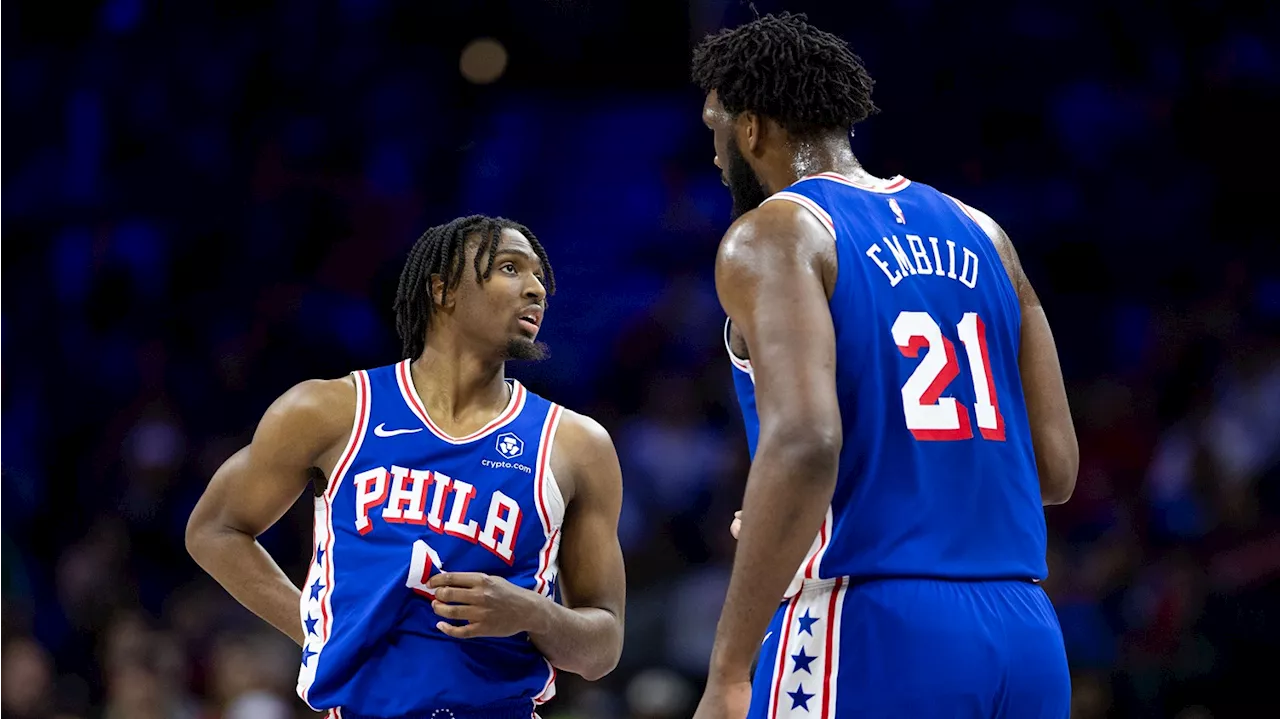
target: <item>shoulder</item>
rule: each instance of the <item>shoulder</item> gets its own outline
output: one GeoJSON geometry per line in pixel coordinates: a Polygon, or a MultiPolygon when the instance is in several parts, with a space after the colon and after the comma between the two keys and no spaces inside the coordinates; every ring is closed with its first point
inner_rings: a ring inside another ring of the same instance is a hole
{"type": "Polygon", "coordinates": [[[732,224],[722,240],[717,254],[715,276],[718,293],[726,309],[742,300],[749,300],[768,288],[777,285],[799,287],[813,279],[820,281],[826,294],[830,297],[837,275],[836,251],[832,233],[813,212],[794,202],[777,200],[767,202],[745,214],[732,224]]]}
{"type": "Polygon", "coordinates": [[[950,195],[945,196],[960,207],[979,227],[991,240],[1015,288],[1020,294],[1029,288],[1017,253],[1009,236],[1001,226],[988,214],[950,195]]]}
{"type": "Polygon", "coordinates": [[[567,458],[571,461],[587,460],[614,453],[614,447],[610,434],[601,424],[591,417],[562,407],[561,414],[555,436],[555,452],[567,458]]]}
{"type": "Polygon", "coordinates": [[[357,392],[353,377],[349,376],[336,379],[310,379],[294,385],[276,399],[266,412],[259,426],[259,432],[284,432],[298,439],[311,438],[320,441],[327,441],[349,433],[354,422],[357,409],[357,392]]]}
{"type": "Polygon", "coordinates": [[[763,258],[781,255],[805,257],[829,252],[832,247],[832,234],[811,210],[795,202],[777,199],[765,203],[746,213],[732,224],[723,237],[718,251],[717,264],[733,265],[756,262],[763,258]]]}
{"type": "Polygon", "coordinates": [[[606,497],[621,491],[621,472],[619,462],[611,436],[601,424],[589,416],[562,407],[562,414],[555,433],[552,460],[553,470],[569,501],[589,495],[599,496],[603,492],[606,497]]]}

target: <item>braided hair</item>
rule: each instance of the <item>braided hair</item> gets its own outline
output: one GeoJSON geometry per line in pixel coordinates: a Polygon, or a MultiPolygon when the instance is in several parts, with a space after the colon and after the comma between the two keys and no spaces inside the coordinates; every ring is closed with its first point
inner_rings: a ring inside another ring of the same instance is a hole
{"type": "Polygon", "coordinates": [[[693,51],[692,79],[706,93],[716,90],[721,103],[732,116],[747,110],[775,120],[787,132],[798,137],[809,137],[834,130],[846,132],[854,125],[879,111],[870,98],[874,83],[857,54],[853,54],[845,41],[808,23],[806,15],[787,13],[766,15],[744,25],[707,36],[693,51]]]}
{"type": "Polygon", "coordinates": [[[431,286],[432,277],[439,274],[444,286],[442,301],[446,301],[450,291],[457,288],[463,274],[463,264],[468,238],[475,236],[478,243],[475,255],[474,268],[477,284],[487,280],[491,274],[503,230],[510,229],[525,235],[542,265],[545,277],[543,282],[549,295],[555,292],[554,275],[545,251],[536,237],[527,227],[505,218],[480,215],[471,215],[429,228],[416,240],[402,271],[394,303],[397,332],[401,340],[404,358],[414,359],[422,354],[435,307],[431,286]]]}

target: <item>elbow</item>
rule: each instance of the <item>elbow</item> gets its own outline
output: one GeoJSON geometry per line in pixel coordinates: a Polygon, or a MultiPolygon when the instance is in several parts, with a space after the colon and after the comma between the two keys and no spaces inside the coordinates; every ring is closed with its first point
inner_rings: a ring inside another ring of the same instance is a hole
{"type": "Polygon", "coordinates": [[[188,553],[197,564],[204,568],[210,551],[218,538],[217,525],[211,522],[207,512],[202,512],[198,505],[189,518],[185,529],[184,540],[185,548],[188,553]]]}
{"type": "Polygon", "coordinates": [[[606,642],[608,649],[592,660],[579,668],[574,672],[587,681],[599,681],[614,671],[620,662],[623,642],[623,629],[620,623],[611,642],[606,642]]]}
{"type": "Polygon", "coordinates": [[[593,682],[598,681],[609,675],[617,667],[619,660],[619,656],[615,656],[606,660],[598,662],[591,666],[585,667],[579,674],[583,679],[593,682]]]}
{"type": "Polygon", "coordinates": [[[199,551],[202,545],[201,538],[203,527],[201,523],[197,521],[197,516],[194,512],[188,520],[185,530],[184,541],[186,550],[193,560],[200,564],[200,560],[199,551]]]}
{"type": "Polygon", "coordinates": [[[1041,494],[1043,506],[1048,506],[1065,504],[1071,497],[1073,493],[1075,484],[1074,477],[1068,481],[1064,481],[1051,487],[1042,483],[1041,494]]]}
{"type": "Polygon", "coordinates": [[[1071,498],[1076,485],[1079,468],[1079,453],[1077,444],[1073,436],[1069,441],[1063,440],[1040,464],[1039,470],[1042,504],[1046,506],[1064,504],[1071,498]]]}
{"type": "Polygon", "coordinates": [[[834,484],[837,477],[843,437],[837,429],[827,430],[809,423],[808,427],[798,423],[787,423],[790,427],[785,431],[775,431],[761,436],[756,461],[770,457],[792,470],[792,476],[806,478],[820,484],[834,484]]]}

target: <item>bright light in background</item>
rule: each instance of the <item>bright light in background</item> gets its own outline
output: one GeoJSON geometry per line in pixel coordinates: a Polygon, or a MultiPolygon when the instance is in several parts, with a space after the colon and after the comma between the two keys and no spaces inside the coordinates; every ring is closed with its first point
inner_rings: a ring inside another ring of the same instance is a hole
{"type": "Polygon", "coordinates": [[[508,54],[504,46],[495,39],[486,37],[473,40],[463,49],[460,60],[460,71],[467,80],[476,84],[489,84],[500,78],[507,67],[508,54]]]}

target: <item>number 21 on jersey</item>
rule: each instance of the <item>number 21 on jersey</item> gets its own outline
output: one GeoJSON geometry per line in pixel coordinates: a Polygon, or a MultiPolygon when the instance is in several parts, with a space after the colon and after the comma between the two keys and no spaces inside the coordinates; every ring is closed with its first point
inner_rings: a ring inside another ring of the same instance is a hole
{"type": "MultiPolygon", "coordinates": [[[[942,393],[960,372],[955,347],[943,333],[939,325],[928,312],[902,311],[891,327],[892,338],[904,356],[914,358],[919,356],[920,350],[927,347],[927,352],[901,389],[906,426],[917,440],[930,441],[965,440],[974,437],[967,409],[953,397],[941,397],[942,393]]],[[[974,414],[980,434],[986,440],[1005,441],[1005,432],[990,368],[984,325],[976,313],[967,312],[956,326],[957,335],[964,347],[973,384],[975,397],[974,414]]]]}

